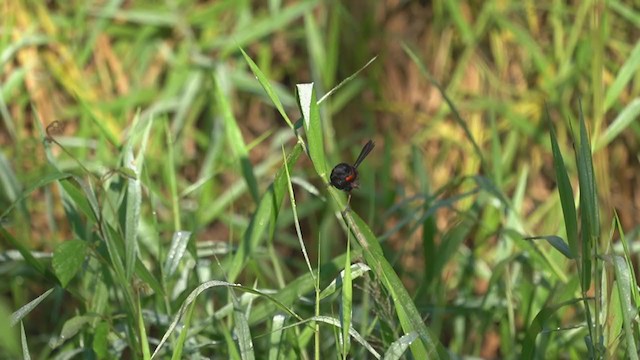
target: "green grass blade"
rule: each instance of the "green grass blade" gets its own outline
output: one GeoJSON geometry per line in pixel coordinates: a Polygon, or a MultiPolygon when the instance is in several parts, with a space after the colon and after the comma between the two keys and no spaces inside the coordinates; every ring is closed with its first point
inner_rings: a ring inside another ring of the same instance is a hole
{"type": "Polygon", "coordinates": [[[153,274],[149,271],[141,260],[137,259],[135,271],[135,275],[140,278],[143,282],[151,287],[155,292],[157,294],[161,296],[165,296],[165,292],[160,283],[153,274]]]}
{"type": "Polygon", "coordinates": [[[176,231],[173,235],[169,250],[166,257],[163,269],[163,276],[165,277],[165,281],[173,275],[178,268],[178,266],[183,257],[186,252],[188,242],[191,236],[191,232],[187,231],[176,231]]]}
{"type": "Polygon", "coordinates": [[[432,85],[436,87],[449,107],[453,114],[454,119],[463,130],[467,138],[472,144],[476,154],[480,160],[484,170],[486,167],[486,163],[481,149],[472,134],[467,124],[461,116],[455,104],[446,92],[444,87],[432,76],[418,56],[407,44],[403,42],[402,47],[405,52],[419,68],[421,74],[427,78],[432,85]]]}
{"type": "Polygon", "coordinates": [[[592,251],[597,244],[600,231],[596,186],[592,159],[591,148],[587,134],[586,125],[582,112],[582,108],[580,103],[580,113],[579,126],[580,136],[577,142],[576,161],[578,169],[578,177],[580,189],[580,205],[582,240],[583,288],[585,291],[590,288],[591,282],[591,268],[593,257],[592,251]]]}
{"type": "Polygon", "coordinates": [[[449,359],[448,354],[442,345],[430,332],[424,323],[420,314],[400,279],[384,256],[382,249],[375,236],[363,220],[354,213],[347,213],[345,219],[349,227],[363,249],[363,253],[366,261],[391,296],[403,330],[406,333],[417,332],[422,342],[415,342],[410,346],[414,357],[420,359],[431,359],[436,358],[449,359]]]}
{"type": "MultiPolygon", "coordinates": [[[[174,318],[162,338],[158,344],[151,357],[152,359],[156,357],[170,336],[176,328],[179,322],[182,317],[186,312],[190,306],[196,299],[201,293],[211,288],[223,286],[224,287],[231,286],[235,285],[228,282],[213,280],[204,283],[200,285],[191,292],[184,301],[183,303],[174,316],[174,318]]],[[[186,331],[189,329],[183,328],[182,331],[186,331]]]]}
{"type": "Polygon", "coordinates": [[[351,245],[351,237],[348,233],[348,238],[346,252],[342,289],[342,299],[340,306],[341,314],[342,338],[342,358],[347,360],[350,349],[350,340],[348,331],[351,327],[353,293],[352,284],[351,261],[351,255],[350,251],[351,245]]]}
{"type": "Polygon", "coordinates": [[[171,360],[179,360],[183,358],[182,356],[184,348],[184,345],[188,335],[192,318],[193,318],[193,313],[195,306],[195,302],[190,304],[186,313],[185,318],[185,322],[181,332],[177,340],[174,345],[174,349],[173,350],[171,360]]]}
{"type": "Polygon", "coordinates": [[[296,84],[298,102],[302,116],[308,144],[309,155],[316,171],[324,183],[328,183],[327,169],[324,148],[324,139],[319,108],[313,83],[306,84],[296,84]]]}
{"type": "Polygon", "coordinates": [[[283,162],[283,167],[285,170],[287,187],[291,204],[296,232],[300,246],[302,252],[307,266],[310,274],[313,274],[313,272],[303,238],[302,232],[299,221],[296,203],[290,175],[285,152],[282,146],[283,162]]]}
{"type": "MultiPolygon", "coordinates": [[[[8,160],[4,153],[5,152],[0,152],[0,190],[3,194],[0,200],[5,199],[11,202],[15,202],[18,198],[22,190],[22,186],[15,173],[10,162],[8,160]]],[[[23,212],[27,213],[26,211],[23,212]]]]}
{"type": "Polygon", "coordinates": [[[21,347],[19,338],[15,328],[6,320],[10,318],[10,309],[11,305],[8,304],[6,300],[3,299],[0,303],[0,318],[5,320],[0,326],[0,346],[4,352],[6,357],[12,358],[16,358],[19,356],[21,347]]]}
{"type": "MultiPolygon", "coordinates": [[[[291,304],[302,296],[313,291],[315,284],[312,274],[306,273],[297,278],[288,282],[286,286],[278,291],[273,297],[277,302],[281,303],[285,306],[291,304]]],[[[318,272],[319,276],[316,278],[318,282],[323,283],[333,280],[333,275],[337,269],[343,266],[345,254],[343,254],[333,258],[329,261],[321,266],[318,272]]],[[[254,306],[249,318],[250,325],[260,323],[271,317],[273,313],[277,308],[275,301],[274,302],[262,303],[254,306]]],[[[362,254],[362,250],[358,248],[352,250],[352,258],[360,257],[362,254]]],[[[217,317],[224,317],[229,313],[222,313],[217,317]]]]}
{"type": "MultiPolygon", "coordinates": [[[[319,300],[322,300],[335,293],[344,283],[343,277],[346,275],[344,269],[337,278],[336,278],[320,292],[319,296],[319,300]]],[[[371,270],[366,264],[359,262],[351,265],[350,269],[352,281],[362,276],[371,270]]],[[[350,249],[349,254],[345,253],[343,257],[351,256],[351,251],[350,249]]]]}
{"type": "Polygon", "coordinates": [[[82,179],[76,177],[72,178],[77,182],[84,191],[80,191],[76,185],[68,178],[60,180],[60,183],[66,194],[72,201],[76,208],[89,219],[94,223],[98,223],[98,212],[97,207],[94,207],[92,201],[96,198],[88,193],[92,192],[82,179]]]}
{"type": "MultiPolygon", "coordinates": [[[[142,351],[143,359],[145,360],[149,360],[151,356],[149,345],[148,337],[146,331],[140,299],[138,298],[136,302],[137,308],[136,312],[138,316],[137,320],[138,328],[138,334],[140,341],[140,346],[142,351]]],[[[188,329],[188,327],[185,328],[188,329]]]]}
{"type": "Polygon", "coordinates": [[[166,161],[164,168],[164,176],[170,192],[171,207],[173,223],[173,230],[177,231],[181,229],[181,208],[179,205],[179,200],[177,180],[175,155],[174,146],[174,139],[169,124],[168,120],[165,119],[162,123],[164,128],[166,145],[165,145],[167,150],[166,161]]]}
{"type": "Polygon", "coordinates": [[[574,259],[570,249],[565,241],[561,237],[553,235],[547,235],[549,236],[544,236],[526,237],[525,240],[536,240],[540,239],[545,240],[554,248],[557,250],[568,259],[574,259]]]}
{"type": "Polygon", "coordinates": [[[285,317],[281,314],[274,314],[271,324],[270,344],[273,344],[269,348],[269,353],[268,360],[275,360],[280,359],[280,353],[281,347],[278,345],[282,344],[283,328],[285,317]]]}
{"type": "Polygon", "coordinates": [[[640,115],[640,97],[633,100],[622,110],[605,130],[603,134],[598,138],[594,147],[594,152],[606,146],[610,143],[621,133],[639,119],[640,115]]]}
{"type": "MultiPolygon", "coordinates": [[[[355,328],[351,327],[348,330],[349,336],[355,340],[360,344],[365,347],[371,356],[377,359],[381,358],[380,354],[360,335],[355,328]]],[[[314,321],[331,325],[337,328],[341,328],[342,325],[340,320],[327,316],[314,316],[305,321],[314,321]]]]}
{"type": "Polygon", "coordinates": [[[219,41],[214,43],[214,47],[222,47],[223,54],[226,54],[261,38],[277,31],[286,28],[286,26],[314,8],[319,1],[315,0],[305,1],[283,8],[273,16],[268,16],[256,19],[242,27],[230,37],[224,36],[218,37],[219,41]]]}
{"type": "MultiPolygon", "coordinates": [[[[522,343],[522,352],[520,358],[527,360],[536,358],[536,339],[539,333],[543,331],[546,327],[547,320],[562,307],[575,304],[584,300],[579,298],[577,299],[573,299],[554,305],[546,306],[539,311],[532,322],[528,327],[525,334],[525,337],[522,343]]],[[[537,355],[541,357],[541,354],[537,355]]]]}
{"type": "Polygon", "coordinates": [[[32,255],[28,247],[21,241],[19,241],[8,232],[7,232],[5,228],[0,221],[0,234],[2,238],[6,241],[21,254],[27,264],[41,274],[47,276],[48,272],[44,265],[32,255]]]}
{"type": "Polygon", "coordinates": [[[413,332],[400,337],[399,339],[392,343],[390,347],[386,351],[383,360],[396,360],[401,359],[406,350],[418,337],[418,333],[413,332]]]}
{"type": "Polygon", "coordinates": [[[127,280],[130,280],[134,272],[134,268],[138,253],[138,245],[137,241],[138,227],[140,223],[142,195],[141,184],[139,177],[140,171],[139,165],[134,160],[134,156],[132,147],[126,146],[124,158],[124,165],[136,174],[136,179],[127,179],[126,213],[124,242],[125,240],[125,275],[127,280]]]}
{"type": "Polygon", "coordinates": [[[57,171],[54,171],[41,176],[40,176],[37,181],[33,184],[27,187],[20,195],[17,200],[12,203],[0,214],[0,220],[4,219],[11,211],[23,201],[27,198],[35,191],[45,186],[58,181],[69,178],[73,175],[69,173],[65,173],[57,171]]]}
{"type": "Polygon", "coordinates": [[[251,338],[251,334],[247,319],[239,304],[234,304],[234,317],[235,335],[237,339],[240,351],[241,356],[243,360],[255,360],[255,355],[253,349],[253,343],[251,338]]]}
{"type": "Polygon", "coordinates": [[[23,322],[22,321],[20,325],[21,340],[21,344],[22,350],[23,360],[31,360],[30,352],[29,351],[28,344],[23,322]]]}
{"type": "Polygon", "coordinates": [[[350,82],[354,80],[357,76],[374,62],[377,58],[377,56],[372,57],[367,63],[355,72],[343,80],[329,91],[319,100],[318,99],[318,104],[320,104],[338,90],[350,82]]]}
{"type": "Polygon", "coordinates": [[[223,68],[218,68],[214,79],[215,85],[215,96],[216,102],[220,110],[224,123],[225,131],[227,138],[227,142],[235,156],[239,159],[242,173],[254,201],[257,205],[260,197],[256,178],[250,161],[248,157],[249,154],[245,143],[229,102],[230,95],[229,90],[228,79],[223,68]]]}
{"type": "MultiPolygon", "coordinates": [[[[260,242],[270,222],[275,222],[285,194],[286,188],[286,177],[284,168],[281,168],[276,175],[273,183],[263,195],[244,235],[238,250],[232,261],[228,274],[229,280],[234,281],[244,266],[246,261],[260,242]]],[[[302,146],[297,144],[287,158],[287,166],[292,167],[297,161],[302,151],[302,146]]]]}
{"type": "MultiPolygon", "coordinates": [[[[630,250],[628,242],[622,228],[618,215],[616,214],[615,218],[616,222],[616,226],[620,234],[620,240],[622,244],[624,256],[627,261],[627,264],[630,269],[634,268],[631,260],[632,258],[632,253],[630,250]]],[[[632,298],[634,303],[636,307],[640,308],[640,290],[635,286],[631,287],[632,298]]],[[[633,270],[631,273],[632,280],[632,284],[638,284],[637,279],[633,270]]]]}
{"type": "MultiPolygon", "coordinates": [[[[638,360],[638,351],[636,342],[634,338],[634,326],[632,320],[637,318],[638,314],[638,310],[632,300],[632,295],[631,288],[635,283],[631,283],[633,270],[628,265],[628,260],[621,256],[613,255],[613,262],[616,279],[616,287],[619,295],[621,308],[618,316],[623,319],[624,338],[627,345],[627,353],[630,359],[638,360]]],[[[620,232],[623,229],[619,228],[620,232]]]]}
{"type": "Polygon", "coordinates": [[[19,308],[19,309],[12,313],[10,322],[12,327],[14,326],[28,315],[32,311],[44,300],[55,290],[51,288],[33,300],[19,308]]]}
{"type": "Polygon", "coordinates": [[[568,174],[558,143],[557,137],[547,109],[546,115],[549,128],[550,138],[552,150],[553,160],[559,196],[560,198],[567,236],[567,240],[571,251],[572,257],[578,259],[582,256],[579,251],[577,214],[575,209],[573,189],[569,179],[568,174]]]}
{"type": "Polygon", "coordinates": [[[241,52],[253,73],[258,81],[262,86],[270,100],[271,100],[285,121],[292,130],[294,129],[294,125],[286,113],[282,104],[282,103],[273,88],[270,82],[264,74],[250,57],[246,53],[243,49],[240,49],[241,52]]]}
{"type": "Polygon", "coordinates": [[[309,58],[311,62],[310,67],[313,74],[312,78],[321,80],[320,86],[326,86],[323,81],[324,77],[321,71],[326,68],[325,62],[326,60],[325,46],[323,42],[321,31],[315,16],[311,11],[304,14],[304,23],[306,42],[309,54],[309,58]]]}
{"type": "Polygon", "coordinates": [[[637,75],[638,71],[640,68],[640,41],[638,41],[623,65],[620,68],[613,83],[607,91],[605,95],[604,107],[604,111],[607,111],[619,98],[621,93],[632,78],[637,75]]]}

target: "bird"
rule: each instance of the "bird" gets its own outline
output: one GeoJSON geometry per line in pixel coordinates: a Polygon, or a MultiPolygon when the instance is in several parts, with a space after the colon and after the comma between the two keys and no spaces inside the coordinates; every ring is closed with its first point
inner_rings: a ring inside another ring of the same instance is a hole
{"type": "Polygon", "coordinates": [[[346,163],[340,163],[333,168],[330,177],[330,184],[336,188],[344,191],[348,193],[347,210],[349,207],[351,196],[351,191],[359,187],[359,176],[357,168],[373,149],[375,147],[375,143],[370,139],[363,147],[359,155],[353,165],[346,163]]]}

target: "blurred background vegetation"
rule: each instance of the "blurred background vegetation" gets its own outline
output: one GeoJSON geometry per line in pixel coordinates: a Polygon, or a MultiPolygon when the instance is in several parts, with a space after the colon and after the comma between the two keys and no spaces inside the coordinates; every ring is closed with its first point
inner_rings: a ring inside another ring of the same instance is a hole
{"type": "MultiPolygon", "coordinates": [[[[101,200],[111,197],[116,208],[127,199],[122,193],[127,177],[138,176],[143,185],[137,256],[157,277],[176,231],[191,231],[189,251],[198,266],[185,260],[179,265],[184,274],[161,282],[168,295],[160,300],[151,295],[140,301],[142,309],[172,318],[188,293],[206,278],[225,280],[229,257],[246,233],[259,201],[282,166],[283,147],[288,155],[297,141],[240,52],[242,48],[268,79],[292,121],[301,118],[294,85],[312,82],[319,98],[375,59],[321,104],[324,147],[331,163],[352,162],[368,138],[378,144],[361,169],[361,188],[355,191],[351,206],[370,226],[432,333],[453,354],[493,358],[514,358],[525,349],[539,311],[582,296],[575,265],[548,242],[523,240],[529,236],[566,235],[549,136],[549,124],[554,127],[577,200],[577,169],[573,145],[581,108],[592,145],[601,231],[597,246],[604,253],[622,252],[619,229],[625,231],[633,264],[638,260],[637,240],[640,221],[640,41],[640,3],[636,1],[524,1],[280,0],[61,1],[9,0],[1,3],[0,54],[0,207],[3,217],[0,299],[7,315],[54,286],[53,294],[23,320],[31,354],[40,359],[82,349],[80,354],[143,356],[143,349],[98,348],[98,333],[118,333],[118,319],[127,313],[109,275],[102,277],[110,304],[98,315],[110,330],[88,322],[69,341],[50,347],[67,319],[92,311],[86,264],[64,289],[13,254],[9,233],[48,266],[51,252],[63,242],[96,232],[93,221],[70,217],[69,203],[53,174],[59,171],[85,178],[101,200]],[[150,123],[148,140],[133,147],[145,150],[142,173],[127,174],[125,150],[136,131],[137,121],[150,123]],[[191,269],[212,273],[188,276],[191,269]],[[612,222],[617,213],[621,228],[612,222]]],[[[304,153],[290,170],[299,225],[313,266],[327,264],[345,252],[347,233],[337,220],[325,183],[304,153]]],[[[237,282],[263,289],[283,289],[308,272],[297,240],[290,200],[285,200],[269,242],[253,253],[237,282]]],[[[381,352],[402,335],[386,294],[372,275],[354,281],[354,326],[381,352]]],[[[573,358],[595,353],[586,343],[586,316],[580,303],[554,310],[542,324],[536,348],[539,356],[573,358]]],[[[221,358],[236,357],[218,323],[193,329],[189,356],[218,354],[221,358]]],[[[620,334],[620,320],[605,308],[600,315],[615,324],[605,328],[604,346],[613,358],[628,351],[620,334]]],[[[219,291],[197,304],[196,313],[209,314],[231,302],[228,291],[219,291]]],[[[270,349],[268,326],[258,320],[250,325],[256,349],[270,349]]],[[[603,304],[610,304],[612,272],[602,263],[603,304]]],[[[338,352],[337,335],[327,329],[322,352],[338,352]]],[[[161,338],[168,324],[148,322],[149,338],[161,338]]],[[[338,316],[340,296],[322,306],[324,314],[338,316]]],[[[305,356],[313,348],[297,343],[286,356],[305,356]]],[[[312,306],[299,299],[291,308],[313,315],[312,306]]],[[[367,352],[353,344],[352,357],[367,358],[367,352]]],[[[593,288],[583,289],[582,295],[595,297],[593,288]]],[[[326,275],[334,279],[344,263],[326,275]]],[[[7,351],[17,351],[8,339],[7,351]]]]}

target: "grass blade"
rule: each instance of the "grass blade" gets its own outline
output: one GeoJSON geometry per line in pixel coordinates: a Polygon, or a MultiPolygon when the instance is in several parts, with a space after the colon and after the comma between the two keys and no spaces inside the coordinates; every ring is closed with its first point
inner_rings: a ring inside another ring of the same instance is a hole
{"type": "Polygon", "coordinates": [[[444,87],[439,83],[435,79],[429,72],[417,55],[407,44],[403,42],[402,47],[405,52],[413,61],[419,69],[421,74],[427,78],[432,85],[436,87],[449,107],[453,114],[454,119],[463,130],[467,138],[472,144],[476,154],[480,160],[483,169],[486,169],[486,163],[481,148],[477,143],[465,121],[461,116],[453,102],[446,92],[444,87]]]}
{"type": "Polygon", "coordinates": [[[606,111],[619,99],[620,95],[624,88],[634,76],[637,76],[638,70],[640,67],[640,41],[638,41],[623,65],[620,68],[613,83],[607,91],[605,95],[604,107],[604,111],[606,111]]]}
{"type": "Polygon", "coordinates": [[[553,235],[546,236],[542,236],[526,237],[525,240],[536,240],[540,239],[545,240],[554,248],[557,250],[568,259],[574,259],[571,250],[561,237],[553,235]]]}
{"type": "Polygon", "coordinates": [[[175,272],[186,251],[189,239],[191,236],[191,232],[187,231],[178,231],[173,234],[172,240],[163,269],[163,276],[167,279],[171,277],[175,272]]]}
{"type": "Polygon", "coordinates": [[[444,348],[430,332],[424,323],[421,316],[403,284],[385,257],[375,236],[363,220],[354,213],[346,213],[345,219],[349,227],[363,249],[363,253],[366,261],[391,296],[403,330],[406,333],[417,332],[422,342],[415,342],[410,346],[414,357],[418,359],[449,359],[448,354],[444,348]]]}
{"type": "Polygon", "coordinates": [[[608,145],[612,141],[621,133],[636,121],[640,115],[640,98],[636,98],[629,103],[618,115],[605,130],[603,134],[598,138],[594,147],[594,152],[608,145]]]}
{"type": "Polygon", "coordinates": [[[547,321],[552,315],[562,307],[575,304],[584,300],[579,298],[577,299],[573,299],[554,305],[547,306],[541,309],[527,329],[525,335],[522,345],[521,359],[525,359],[527,360],[536,358],[536,339],[539,333],[545,329],[547,321]]]}
{"type": "Polygon", "coordinates": [[[271,324],[270,344],[274,346],[270,346],[268,360],[275,360],[280,359],[280,346],[277,346],[277,344],[282,344],[283,328],[285,318],[286,317],[280,314],[273,315],[273,318],[271,324]]]}
{"type": "Polygon", "coordinates": [[[342,288],[342,300],[340,305],[342,333],[342,353],[343,359],[347,360],[350,349],[350,340],[348,331],[351,327],[353,291],[352,286],[351,261],[351,255],[350,251],[351,245],[351,237],[348,233],[348,238],[346,251],[343,281],[342,288]]]}
{"type": "Polygon", "coordinates": [[[418,333],[412,332],[401,337],[393,343],[386,351],[383,360],[396,360],[400,359],[406,350],[418,337],[418,333]]]}
{"type": "Polygon", "coordinates": [[[573,189],[569,180],[568,173],[558,143],[557,137],[547,109],[546,115],[550,133],[550,138],[555,172],[559,195],[561,203],[569,247],[573,258],[578,258],[582,256],[579,251],[577,215],[574,202],[574,196],[573,189]]]}
{"type": "Polygon", "coordinates": [[[26,304],[21,307],[13,313],[12,313],[10,322],[12,327],[14,326],[23,319],[33,310],[45,299],[55,290],[51,288],[33,300],[26,304]]]}
{"type": "Polygon", "coordinates": [[[319,108],[317,102],[316,95],[313,83],[296,84],[298,102],[302,116],[308,144],[308,152],[316,171],[323,181],[328,184],[326,161],[324,149],[324,139],[319,108]]]}
{"type": "MultiPolygon", "coordinates": [[[[284,168],[281,168],[276,175],[273,183],[263,195],[244,235],[243,240],[236,254],[233,259],[228,274],[229,281],[234,281],[242,269],[246,261],[253,251],[259,244],[270,222],[274,224],[281,206],[287,186],[285,172],[284,168]]],[[[292,167],[297,161],[302,151],[302,146],[297,144],[287,158],[287,166],[292,167]]]]}
{"type": "MultiPolygon", "coordinates": [[[[367,350],[375,359],[380,359],[381,357],[377,351],[351,326],[348,330],[349,335],[355,340],[367,349],[367,350]]],[[[315,321],[331,325],[337,328],[341,328],[341,321],[337,319],[326,316],[313,316],[306,321],[315,321]]]]}
{"type": "Polygon", "coordinates": [[[258,81],[262,86],[270,100],[271,100],[285,121],[292,130],[294,130],[294,126],[292,122],[289,118],[285,111],[281,101],[272,87],[270,82],[264,74],[250,57],[246,53],[243,49],[240,49],[241,52],[253,73],[258,81]]]}
{"type": "Polygon", "coordinates": [[[613,255],[613,262],[616,279],[616,287],[619,295],[621,308],[621,313],[619,316],[623,319],[624,338],[627,345],[627,353],[630,359],[638,360],[638,351],[636,342],[634,338],[634,326],[632,320],[637,318],[638,312],[632,299],[632,294],[631,290],[632,284],[632,270],[629,268],[627,260],[623,257],[618,255],[613,255]]]}
{"type": "Polygon", "coordinates": [[[256,178],[250,161],[248,157],[249,154],[245,143],[232,110],[231,105],[228,100],[230,98],[228,80],[225,69],[219,67],[214,78],[215,86],[215,98],[223,119],[228,144],[231,148],[235,156],[239,159],[242,173],[254,201],[257,205],[260,197],[256,178]]]}

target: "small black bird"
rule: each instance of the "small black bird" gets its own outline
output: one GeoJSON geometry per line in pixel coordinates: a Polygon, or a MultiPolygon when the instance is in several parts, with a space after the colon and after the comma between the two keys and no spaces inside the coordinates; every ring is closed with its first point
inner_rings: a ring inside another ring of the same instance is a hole
{"type": "Polygon", "coordinates": [[[339,189],[349,193],[347,207],[348,208],[351,196],[351,191],[359,186],[357,169],[360,164],[373,149],[376,144],[370,139],[364,146],[352,167],[352,165],[345,163],[341,163],[335,166],[332,171],[330,177],[330,184],[339,189]]]}

